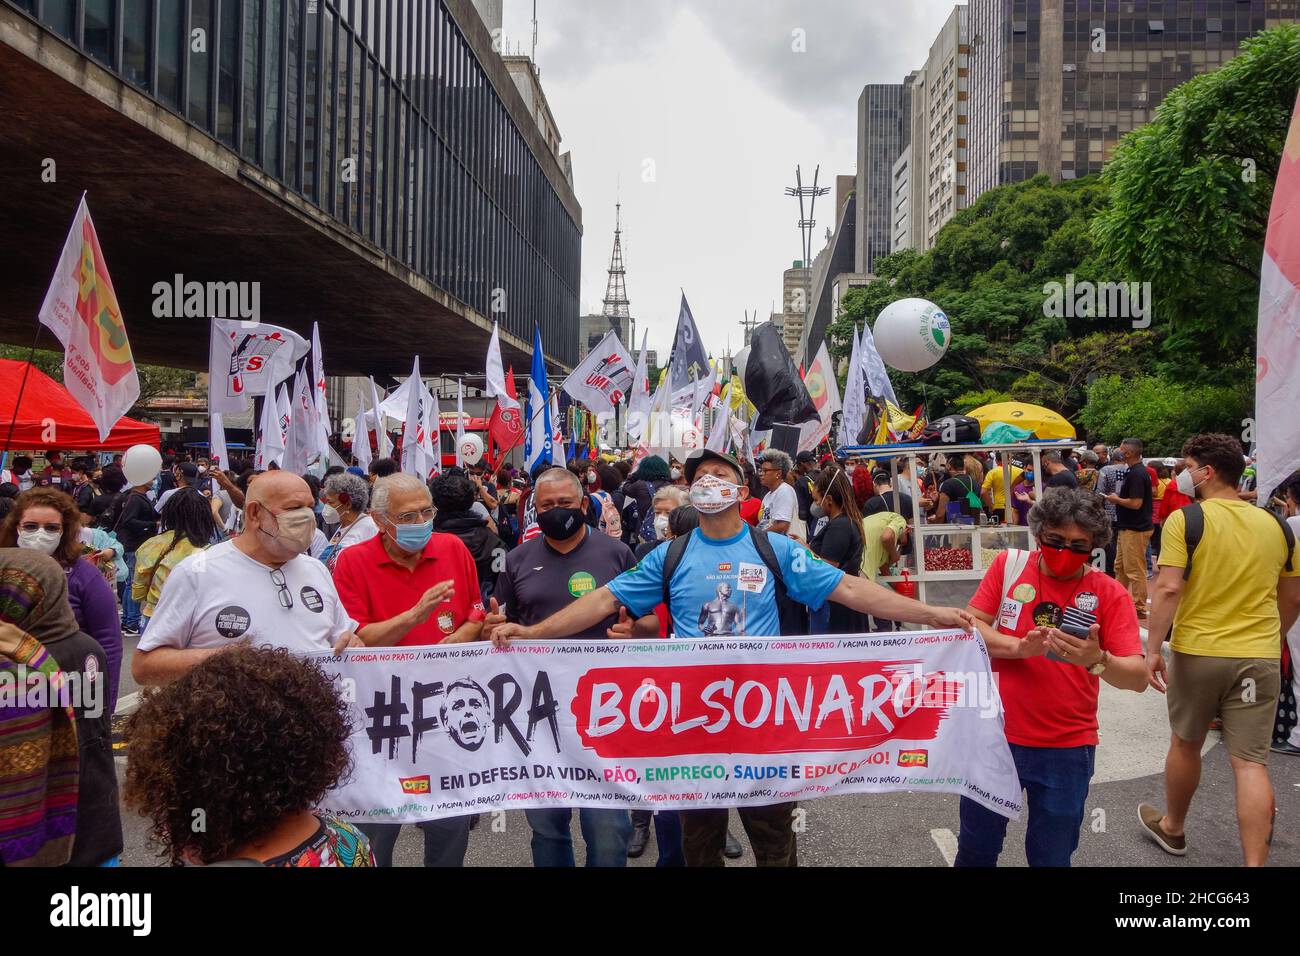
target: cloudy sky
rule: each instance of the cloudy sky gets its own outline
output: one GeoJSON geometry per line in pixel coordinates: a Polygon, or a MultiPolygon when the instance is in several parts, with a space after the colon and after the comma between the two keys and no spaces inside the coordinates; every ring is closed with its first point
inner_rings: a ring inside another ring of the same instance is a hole
{"type": "MultiPolygon", "coordinates": [[[[651,347],[666,350],[671,344],[681,290],[685,289],[706,344],[713,353],[740,347],[745,309],[757,310],[764,320],[781,296],[781,273],[800,257],[797,201],[782,194],[800,163],[808,182],[819,163],[822,181],[833,186],[835,175],[855,173],[856,104],[864,84],[898,82],[921,62],[954,4],[949,0],[538,0],[539,37],[537,51],[541,80],[575,170],[575,186],[584,216],[582,313],[599,312],[606,287],[617,199],[622,199],[627,285],[639,336],[648,328],[651,347]]],[[[532,0],[504,0],[504,35],[528,52],[531,36],[532,0]]],[[[818,203],[814,253],[824,241],[825,228],[833,223],[832,194],[818,203]]]]}

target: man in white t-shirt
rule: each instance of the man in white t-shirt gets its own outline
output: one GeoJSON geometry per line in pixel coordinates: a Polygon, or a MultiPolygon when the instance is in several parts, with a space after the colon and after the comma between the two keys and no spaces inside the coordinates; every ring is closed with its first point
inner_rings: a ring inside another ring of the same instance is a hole
{"type": "Polygon", "coordinates": [[[345,611],[326,566],[305,554],[316,532],[312,493],[303,479],[283,470],[262,474],[248,488],[243,532],[234,538],[184,559],[168,576],[145,637],[141,639],[133,659],[132,674],[140,685],[161,685],[177,679],[201,661],[227,647],[245,644],[286,648],[296,654],[364,645],[355,633],[356,624],[345,611]]]}
{"type": "Polygon", "coordinates": [[[795,490],[788,480],[793,470],[793,463],[789,455],[777,449],[768,449],[759,456],[761,484],[768,490],[762,500],[758,530],[784,535],[789,533],[797,512],[798,502],[795,490]]]}

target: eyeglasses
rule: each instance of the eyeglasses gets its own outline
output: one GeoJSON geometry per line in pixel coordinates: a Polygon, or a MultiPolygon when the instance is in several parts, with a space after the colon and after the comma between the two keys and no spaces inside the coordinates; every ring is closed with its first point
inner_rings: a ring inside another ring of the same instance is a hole
{"type": "Polygon", "coordinates": [[[35,522],[24,522],[19,527],[19,531],[30,533],[37,532],[43,530],[49,533],[61,534],[63,529],[62,524],[39,524],[35,522]]]}
{"type": "Polygon", "coordinates": [[[426,523],[433,520],[435,510],[431,507],[419,512],[409,512],[393,516],[389,515],[389,520],[396,525],[410,525],[426,523]]]}
{"type": "Polygon", "coordinates": [[[1045,536],[1039,540],[1041,545],[1055,550],[1067,550],[1074,554],[1087,555],[1092,555],[1092,550],[1088,545],[1070,543],[1056,536],[1045,536]]]}
{"type": "Polygon", "coordinates": [[[271,579],[279,590],[277,596],[282,608],[289,609],[293,608],[293,601],[291,593],[282,570],[277,568],[270,572],[271,579]]]}

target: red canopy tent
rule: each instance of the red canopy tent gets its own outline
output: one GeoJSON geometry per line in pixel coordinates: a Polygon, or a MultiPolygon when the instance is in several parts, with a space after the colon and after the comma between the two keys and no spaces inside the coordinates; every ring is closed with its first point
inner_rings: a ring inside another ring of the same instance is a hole
{"type": "MultiPolygon", "coordinates": [[[[124,417],[117,422],[105,441],[100,442],[98,431],[90,416],[71,396],[63,386],[33,366],[28,376],[12,438],[11,449],[41,449],[51,447],[80,451],[121,450],[140,443],[160,448],[160,430],[158,426],[124,417]],[[54,422],[55,434],[50,436],[50,420],[54,422]]],[[[0,449],[4,449],[17,401],[26,362],[0,359],[0,449]]]]}

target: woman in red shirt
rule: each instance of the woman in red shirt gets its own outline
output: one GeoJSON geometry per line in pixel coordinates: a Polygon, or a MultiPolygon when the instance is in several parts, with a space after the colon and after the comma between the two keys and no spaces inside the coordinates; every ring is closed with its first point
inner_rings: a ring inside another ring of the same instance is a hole
{"type": "MultiPolygon", "coordinates": [[[[1092,555],[1107,544],[1112,530],[1101,499],[1093,493],[1071,488],[1052,488],[1029,510],[1028,523],[1039,550],[1002,552],[992,563],[969,606],[987,646],[1005,710],[1004,729],[1028,807],[1026,850],[1029,866],[1068,866],[1077,845],[1095,758],[1099,681],[1140,693],[1146,687],[1145,662],[1134,608],[1121,584],[1090,566],[1092,555]]],[[[1008,819],[962,797],[956,866],[995,866],[1002,847],[1008,819]]]]}

